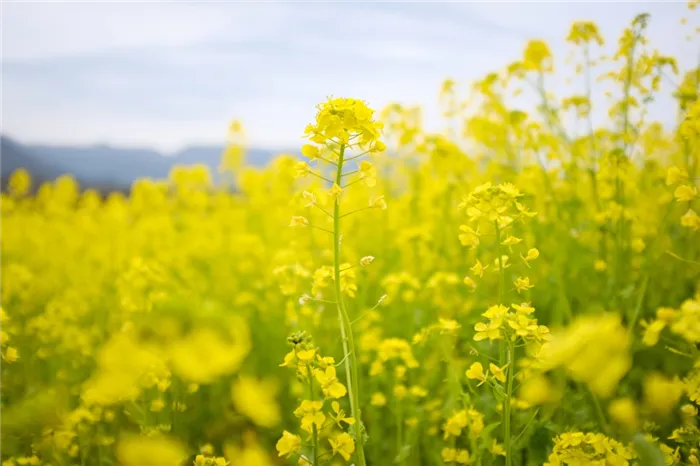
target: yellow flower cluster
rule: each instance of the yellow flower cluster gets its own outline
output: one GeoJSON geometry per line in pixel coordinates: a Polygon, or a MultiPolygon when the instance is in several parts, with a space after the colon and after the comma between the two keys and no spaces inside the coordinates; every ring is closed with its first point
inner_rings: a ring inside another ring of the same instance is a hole
{"type": "Polygon", "coordinates": [[[679,309],[668,308],[664,307],[657,309],[655,319],[643,322],[645,329],[642,342],[648,346],[653,346],[657,344],[663,330],[667,328],[673,333],[679,336],[691,344],[697,344],[700,340],[700,297],[686,300],[680,305],[679,309]]]}
{"type": "Polygon", "coordinates": [[[351,426],[357,421],[352,417],[347,417],[338,400],[347,395],[347,389],[337,378],[334,358],[321,356],[308,335],[303,332],[291,335],[287,341],[293,348],[285,357],[281,366],[292,368],[296,371],[298,377],[308,388],[308,398],[302,399],[294,414],[300,421],[300,428],[307,433],[310,442],[304,443],[300,436],[284,431],[276,446],[279,456],[294,456],[299,458],[299,464],[319,464],[317,458],[338,455],[348,462],[355,450],[355,443],[353,438],[343,430],[344,426],[351,426]],[[322,439],[327,439],[328,447],[321,447],[322,439]],[[318,391],[324,396],[320,399],[316,398],[318,391]],[[333,400],[329,404],[325,400],[333,400]],[[309,452],[305,455],[307,447],[309,452]]]}
{"type": "Polygon", "coordinates": [[[577,432],[565,432],[556,437],[552,453],[548,459],[547,466],[579,465],[584,464],[596,465],[627,466],[635,456],[633,450],[621,443],[602,434],[577,432]]]}
{"type": "Polygon", "coordinates": [[[529,303],[522,303],[521,305],[513,304],[509,307],[501,305],[495,305],[488,308],[482,315],[488,319],[487,323],[479,322],[474,327],[475,331],[474,340],[479,341],[487,339],[490,341],[505,339],[513,341],[520,339],[526,341],[531,341],[542,343],[549,341],[551,338],[549,328],[543,325],[538,325],[537,319],[531,317],[535,310],[529,303]]]}
{"type": "Polygon", "coordinates": [[[555,332],[551,341],[542,351],[541,368],[546,369],[561,367],[575,380],[586,383],[595,394],[605,397],[612,395],[621,379],[630,369],[632,362],[630,351],[631,341],[629,332],[622,326],[620,316],[612,314],[581,316],[562,332],[555,332]]]}
{"type": "Polygon", "coordinates": [[[139,180],[125,193],[83,189],[69,175],[37,184],[27,170],[18,170],[5,182],[0,197],[0,358],[3,466],[59,464],[132,465],[366,465],[519,464],[635,464],[653,458],[668,465],[699,465],[700,335],[698,176],[698,69],[656,52],[646,37],[650,17],[640,14],[609,48],[594,22],[574,22],[567,37],[573,51],[565,61],[542,39],[528,42],[520,59],[468,83],[447,78],[439,94],[441,127],[429,130],[420,108],[395,104],[376,112],[360,99],[332,98],[319,105],[300,155],[280,154],[262,168],[246,162],[247,137],[238,121],[230,126],[218,174],[201,165],[174,167],[167,180],[139,180]],[[678,124],[661,123],[652,100],[677,104],[678,124]],[[571,66],[572,86],[551,86],[554,61],[571,66]],[[598,98],[595,83],[605,86],[607,103],[598,98]]]}
{"type": "Polygon", "coordinates": [[[446,419],[442,427],[443,433],[443,438],[447,439],[451,437],[460,437],[462,434],[464,429],[467,429],[470,436],[475,437],[479,435],[484,430],[484,419],[483,414],[472,408],[456,411],[453,415],[446,419]]]}
{"type": "MultiPolygon", "coordinates": [[[[304,134],[312,141],[318,144],[338,143],[352,146],[356,145],[369,152],[382,152],[386,147],[380,139],[383,123],[374,120],[374,110],[368,107],[366,103],[358,99],[346,98],[332,98],[319,105],[315,123],[307,125],[304,134]]],[[[312,158],[318,153],[312,146],[306,146],[303,150],[305,156],[312,158]]]]}

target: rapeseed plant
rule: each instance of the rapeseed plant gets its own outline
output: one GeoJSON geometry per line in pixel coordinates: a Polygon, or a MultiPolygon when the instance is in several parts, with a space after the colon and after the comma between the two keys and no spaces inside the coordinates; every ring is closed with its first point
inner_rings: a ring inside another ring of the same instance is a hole
{"type": "MultiPolygon", "coordinates": [[[[202,165],[174,167],[167,180],[137,180],[128,193],[103,194],[82,188],[69,175],[37,185],[27,170],[16,170],[0,197],[0,364],[2,421],[2,465],[373,465],[700,465],[700,321],[699,68],[686,69],[649,43],[647,15],[640,15],[612,42],[591,22],[576,22],[568,30],[573,91],[555,95],[553,79],[565,71],[545,40],[526,42],[520,58],[466,85],[457,78],[447,79],[437,94],[445,125],[438,133],[426,130],[421,108],[396,103],[376,112],[359,99],[331,98],[319,105],[300,155],[281,154],[263,168],[246,164],[246,135],[240,122],[231,123],[217,177],[202,165]],[[657,122],[652,100],[664,94],[677,104],[678,120],[674,127],[657,122]]],[[[690,16],[678,29],[694,27],[690,16]]]]}

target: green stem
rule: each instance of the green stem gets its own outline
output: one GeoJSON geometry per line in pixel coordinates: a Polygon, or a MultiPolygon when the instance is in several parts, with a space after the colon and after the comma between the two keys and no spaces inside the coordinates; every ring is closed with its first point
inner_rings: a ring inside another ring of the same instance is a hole
{"type": "Polygon", "coordinates": [[[404,465],[405,461],[402,457],[403,439],[403,415],[402,410],[401,401],[397,399],[395,408],[396,410],[395,416],[396,418],[397,438],[396,439],[396,458],[402,458],[399,463],[404,465]]]}
{"type": "Polygon", "coordinates": [[[494,223],[496,232],[497,248],[498,259],[499,267],[499,304],[503,304],[504,297],[505,283],[505,272],[503,266],[502,258],[501,233],[499,225],[497,219],[494,223]]]}
{"type": "MultiPolygon", "coordinates": [[[[503,266],[502,256],[501,235],[500,227],[497,220],[495,220],[494,225],[496,232],[497,252],[498,256],[499,272],[499,299],[498,297],[499,304],[504,304],[505,282],[505,272],[503,266]]],[[[504,344],[499,344],[499,365],[503,366],[505,358],[505,349],[504,344]]]]}
{"type": "Polygon", "coordinates": [[[628,327],[633,333],[639,318],[641,310],[647,290],[650,278],[648,272],[643,279],[642,284],[631,320],[628,327]]]}
{"type": "MultiPolygon", "coordinates": [[[[335,199],[333,216],[334,226],[333,232],[334,242],[334,268],[336,303],[339,315],[340,326],[345,364],[345,369],[352,416],[356,420],[354,428],[358,466],[366,466],[363,446],[361,412],[359,402],[358,369],[358,365],[351,323],[344,302],[341,289],[340,264],[341,264],[340,249],[341,238],[340,221],[341,217],[340,210],[340,195],[335,199]]],[[[340,185],[342,177],[342,171],[346,145],[341,145],[337,166],[336,183],[340,185]]]]}
{"type": "Polygon", "coordinates": [[[614,267],[612,275],[611,298],[612,306],[616,308],[620,305],[618,289],[622,288],[623,262],[625,260],[624,241],[625,229],[624,210],[625,200],[624,187],[620,174],[620,162],[622,157],[626,157],[629,146],[628,141],[628,131],[630,124],[630,107],[629,102],[631,94],[634,74],[634,67],[635,49],[639,36],[635,36],[630,47],[626,65],[627,63],[626,75],[623,87],[623,119],[621,131],[622,141],[622,154],[615,154],[615,202],[623,209],[616,223],[614,243],[615,248],[614,263],[614,267]]]}
{"type": "MultiPolygon", "coordinates": [[[[319,466],[318,458],[318,454],[319,450],[318,445],[318,430],[315,424],[312,424],[312,448],[313,466],[319,466]]],[[[307,365],[307,370],[309,381],[309,400],[312,401],[314,400],[313,377],[310,365],[307,365]]]]}
{"type": "Polygon", "coordinates": [[[506,466],[511,466],[513,456],[512,452],[511,431],[511,400],[513,389],[513,384],[515,368],[515,346],[512,342],[508,344],[509,348],[507,364],[508,362],[507,383],[506,394],[504,404],[504,446],[506,454],[506,466]]]}
{"type": "Polygon", "coordinates": [[[599,426],[604,434],[607,434],[609,430],[606,418],[604,412],[600,403],[596,395],[589,389],[587,389],[590,398],[598,421],[599,426]]]}

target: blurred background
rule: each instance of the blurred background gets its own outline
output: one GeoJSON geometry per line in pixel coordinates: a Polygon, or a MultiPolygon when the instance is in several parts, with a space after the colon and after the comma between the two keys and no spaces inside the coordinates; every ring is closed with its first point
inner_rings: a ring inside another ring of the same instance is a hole
{"type": "MultiPolygon", "coordinates": [[[[437,131],[441,123],[437,95],[445,77],[469,82],[520,58],[526,40],[537,37],[549,43],[559,69],[564,68],[568,49],[565,39],[571,22],[583,19],[594,20],[608,41],[603,48],[614,51],[614,38],[641,10],[653,14],[648,36],[661,53],[676,56],[681,70],[697,64],[697,53],[683,37],[694,33],[694,26],[678,24],[687,7],[682,2],[439,3],[219,2],[44,2],[40,3],[2,2],[2,181],[18,167],[27,167],[37,181],[51,180],[64,173],[72,174],[83,187],[124,191],[139,177],[164,178],[175,163],[204,163],[216,172],[229,122],[235,118],[242,120],[247,136],[247,163],[263,166],[278,152],[296,153],[302,142],[300,123],[312,120],[315,105],[330,95],[361,97],[378,109],[393,101],[422,106],[426,129],[437,131]]],[[[677,118],[677,107],[667,91],[649,108],[655,118],[672,126],[677,118]]],[[[563,93],[571,76],[555,72],[547,88],[563,93]]],[[[594,108],[594,122],[607,117],[604,105],[594,108]]],[[[534,107],[536,96],[523,94],[523,107],[534,107]]],[[[594,85],[594,102],[605,91],[600,85],[594,85]]]]}

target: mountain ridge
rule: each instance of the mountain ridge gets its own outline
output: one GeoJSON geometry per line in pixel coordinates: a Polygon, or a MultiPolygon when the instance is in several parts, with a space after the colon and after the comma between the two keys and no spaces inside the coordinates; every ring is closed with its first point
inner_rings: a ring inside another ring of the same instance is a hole
{"type": "MultiPolygon", "coordinates": [[[[102,190],[116,190],[127,191],[135,180],[141,178],[163,179],[167,177],[172,167],[178,164],[189,165],[199,163],[207,165],[215,176],[224,146],[193,145],[167,155],[150,148],[126,148],[105,144],[98,144],[86,146],[31,144],[24,144],[6,135],[1,135],[0,140],[0,169],[3,188],[12,172],[21,167],[27,169],[38,183],[52,180],[63,174],[72,175],[82,187],[102,190]]],[[[260,148],[246,148],[246,160],[248,164],[261,167],[265,165],[276,155],[285,151],[260,148]]],[[[298,151],[286,151],[292,154],[298,151]]]]}

